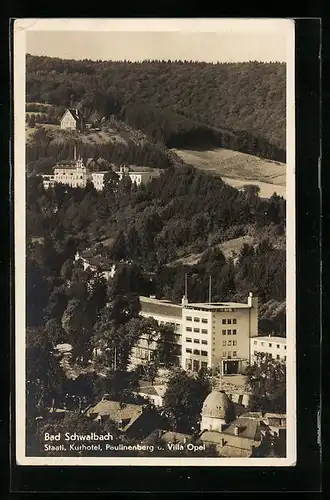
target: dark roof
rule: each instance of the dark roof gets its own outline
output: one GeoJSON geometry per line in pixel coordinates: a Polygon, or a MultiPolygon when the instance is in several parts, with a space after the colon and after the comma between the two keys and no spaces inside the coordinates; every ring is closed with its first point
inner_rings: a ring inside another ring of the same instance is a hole
{"type": "Polygon", "coordinates": [[[147,381],[142,380],[140,381],[139,382],[139,394],[142,394],[156,396],[163,396],[166,390],[166,386],[163,384],[152,385],[147,381]]]}
{"type": "Polygon", "coordinates": [[[88,259],[93,257],[94,255],[93,251],[91,249],[87,249],[84,251],[80,253],[82,254],[80,254],[82,258],[84,258],[88,259]]]}
{"type": "Polygon", "coordinates": [[[176,432],[169,431],[162,429],[158,428],[151,432],[143,441],[143,443],[148,444],[149,442],[153,442],[155,438],[160,438],[166,442],[167,443],[175,444],[176,443],[185,443],[186,441],[190,441],[193,435],[176,432]]]}
{"type": "Polygon", "coordinates": [[[107,258],[100,255],[97,255],[89,259],[89,262],[91,266],[99,267],[102,270],[109,270],[112,266],[114,264],[113,261],[112,261],[107,258]]]}
{"type": "Polygon", "coordinates": [[[85,259],[87,261],[90,266],[98,268],[105,271],[110,269],[114,263],[112,260],[99,254],[95,255],[94,254],[92,250],[86,250],[80,254],[81,258],[85,259]]]}
{"type": "Polygon", "coordinates": [[[164,441],[170,443],[183,443],[191,439],[192,435],[177,432],[167,431],[161,436],[164,441]]]}
{"type": "Polygon", "coordinates": [[[268,427],[261,422],[249,418],[239,417],[221,432],[217,431],[204,431],[201,435],[201,440],[210,443],[221,444],[223,438],[226,446],[230,447],[239,448],[243,450],[247,450],[251,448],[254,443],[261,443],[261,430],[266,430],[268,427]],[[234,429],[238,426],[240,428],[238,435],[235,435],[234,429]]]}
{"type": "Polygon", "coordinates": [[[144,300],[144,297],[140,297],[141,309],[143,313],[163,315],[169,315],[180,318],[182,317],[182,311],[181,307],[170,303],[163,302],[157,301],[157,303],[148,300],[144,300]]]}
{"type": "Polygon", "coordinates": [[[143,411],[143,405],[127,404],[121,405],[118,401],[102,400],[87,411],[87,415],[91,417],[96,416],[107,417],[114,422],[119,423],[123,422],[127,424],[123,427],[123,431],[125,431],[142,415],[143,411]]]}
{"type": "Polygon", "coordinates": [[[72,169],[76,169],[76,162],[74,161],[66,161],[64,160],[56,164],[53,168],[53,169],[58,168],[72,169]]]}

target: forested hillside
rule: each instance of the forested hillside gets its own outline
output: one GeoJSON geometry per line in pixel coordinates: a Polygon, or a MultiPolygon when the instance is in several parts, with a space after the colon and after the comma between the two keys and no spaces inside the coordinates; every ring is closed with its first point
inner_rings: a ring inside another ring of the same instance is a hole
{"type": "MultiPolygon", "coordinates": [[[[213,277],[214,300],[244,300],[250,290],[258,295],[262,304],[274,300],[273,309],[285,300],[285,249],[276,248],[267,236],[271,234],[273,240],[284,235],[285,229],[285,201],[274,194],[269,200],[260,199],[256,191],[239,191],[211,175],[200,172],[191,167],[167,168],[164,173],[145,186],[136,187],[125,177],[120,182],[109,174],[104,191],[98,193],[90,184],[84,189],[72,189],[59,185],[53,190],[44,191],[40,177],[28,177],[27,219],[28,253],[34,274],[30,278],[31,284],[37,281],[47,268],[47,275],[55,277],[63,274],[62,267],[67,260],[72,261],[76,250],[94,246],[100,239],[111,238],[112,244],[108,246],[97,245],[103,256],[127,267],[118,289],[137,294],[153,293],[172,300],[180,300],[183,290],[185,272],[190,276],[190,300],[206,301],[209,274],[213,277]],[[237,261],[225,257],[215,245],[246,234],[252,225],[259,236],[257,245],[243,245],[237,261]],[[206,252],[195,266],[180,265],[168,267],[167,263],[190,252],[206,252]],[[36,238],[42,238],[43,244],[33,242],[36,238]]],[[[32,290],[30,300],[34,301],[33,294],[32,290]]]]}
{"type": "Polygon", "coordinates": [[[285,161],[285,65],[280,63],[205,63],[173,61],[144,61],[139,63],[104,61],[75,61],[27,55],[27,101],[45,102],[60,106],[78,105],[87,117],[97,115],[106,119],[113,115],[134,127],[143,130],[152,142],[160,142],[170,147],[215,146],[228,148],[280,161],[285,161]]]}

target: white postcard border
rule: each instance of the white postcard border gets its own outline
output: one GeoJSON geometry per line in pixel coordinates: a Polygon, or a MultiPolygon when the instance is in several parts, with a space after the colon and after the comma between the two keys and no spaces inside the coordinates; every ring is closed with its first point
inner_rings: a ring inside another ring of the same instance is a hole
{"type": "Polygon", "coordinates": [[[296,284],[295,193],[295,97],[294,78],[295,74],[294,59],[295,48],[294,33],[294,20],[286,19],[260,19],[17,19],[14,23],[14,162],[14,228],[15,250],[15,371],[16,377],[15,398],[16,460],[18,465],[55,465],[124,466],[249,466],[294,466],[296,461],[296,284]],[[25,396],[25,287],[25,214],[26,210],[25,195],[25,76],[26,32],[39,30],[66,31],[188,31],[192,32],[201,31],[208,32],[222,30],[237,31],[241,30],[257,32],[262,31],[278,30],[280,25],[285,31],[287,44],[287,104],[286,108],[287,146],[286,208],[287,212],[286,242],[287,254],[286,276],[287,290],[287,432],[287,456],[283,458],[220,458],[120,457],[26,457],[25,396]]]}

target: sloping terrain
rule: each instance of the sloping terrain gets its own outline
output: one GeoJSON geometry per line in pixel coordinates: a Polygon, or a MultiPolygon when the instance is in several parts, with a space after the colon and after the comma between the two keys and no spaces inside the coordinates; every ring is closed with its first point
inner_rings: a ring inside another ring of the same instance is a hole
{"type": "Polygon", "coordinates": [[[224,181],[233,186],[238,188],[248,184],[254,184],[259,186],[261,197],[269,197],[275,192],[285,197],[286,173],[286,165],[282,163],[268,160],[251,155],[221,148],[208,150],[174,149],[171,150],[184,161],[193,165],[207,172],[221,176],[224,181]]]}

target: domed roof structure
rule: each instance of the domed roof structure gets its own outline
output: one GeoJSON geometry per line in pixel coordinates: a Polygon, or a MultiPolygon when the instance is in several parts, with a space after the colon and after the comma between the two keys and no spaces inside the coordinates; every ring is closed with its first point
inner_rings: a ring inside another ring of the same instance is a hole
{"type": "Polygon", "coordinates": [[[216,391],[214,390],[208,395],[204,401],[202,411],[202,416],[206,417],[222,419],[228,422],[233,421],[236,417],[235,412],[235,408],[233,402],[229,398],[224,391],[216,391]]]}

